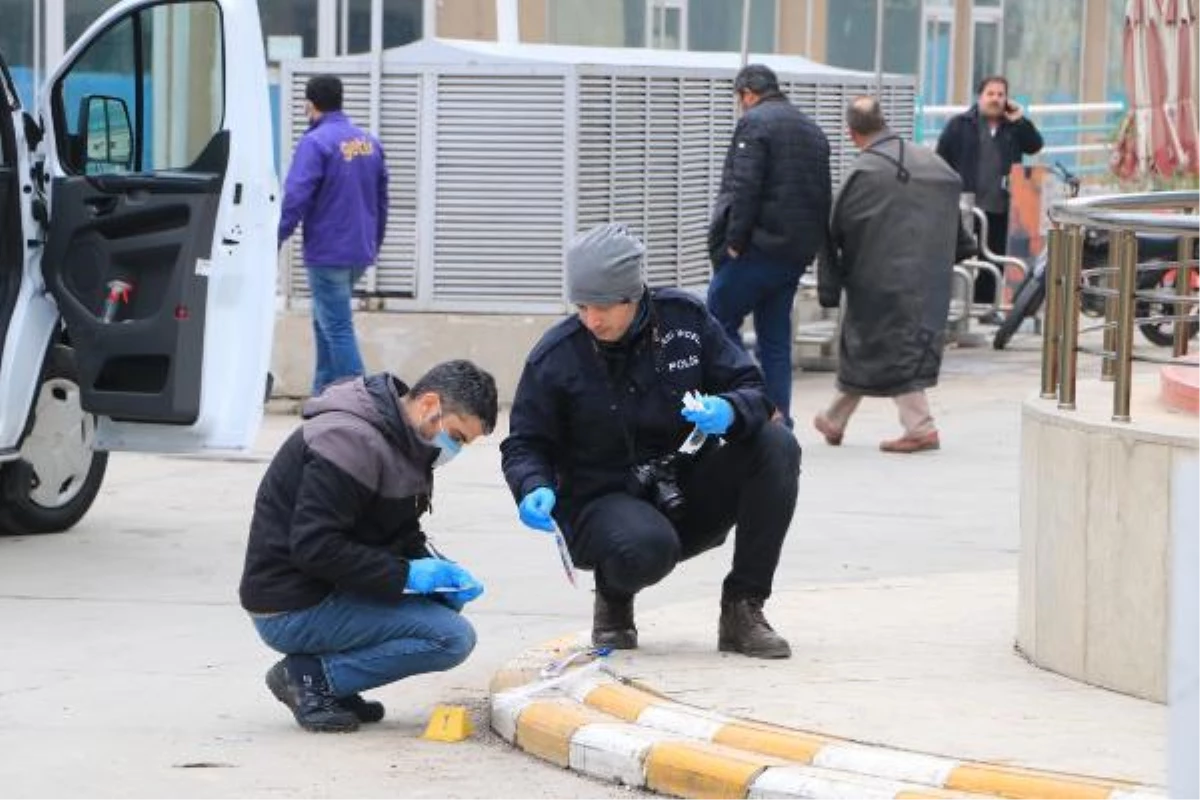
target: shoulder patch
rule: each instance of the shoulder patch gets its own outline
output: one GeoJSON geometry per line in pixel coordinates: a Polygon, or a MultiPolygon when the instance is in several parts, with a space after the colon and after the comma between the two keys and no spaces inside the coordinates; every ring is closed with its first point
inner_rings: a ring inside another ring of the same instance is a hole
{"type": "Polygon", "coordinates": [[[531,351],[527,359],[528,363],[537,363],[547,355],[577,332],[584,330],[576,314],[560,321],[546,331],[531,351]]]}

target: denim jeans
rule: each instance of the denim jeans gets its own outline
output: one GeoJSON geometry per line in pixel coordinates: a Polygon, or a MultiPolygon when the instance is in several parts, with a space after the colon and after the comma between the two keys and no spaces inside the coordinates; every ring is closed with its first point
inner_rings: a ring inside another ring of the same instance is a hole
{"type": "Polygon", "coordinates": [[[364,369],[353,324],[351,301],[353,287],[361,278],[366,269],[357,267],[309,267],[307,271],[312,298],[312,311],[314,338],[316,350],[316,366],[312,390],[314,397],[330,384],[345,378],[363,375],[364,369]]]}
{"type": "Polygon", "coordinates": [[[334,592],[312,608],[266,616],[253,616],[252,620],[261,638],[268,646],[285,655],[304,654],[318,657],[322,662],[326,677],[335,696],[344,697],[418,674],[448,670],[463,662],[474,649],[476,637],[473,627],[465,618],[437,600],[414,596],[397,603],[379,603],[362,597],[334,592]]]}
{"type": "Polygon", "coordinates": [[[725,256],[708,289],[707,306],[733,341],[744,347],[740,329],[746,316],[752,313],[757,344],[757,357],[764,373],[767,395],[791,427],[790,405],[792,384],[792,332],[791,313],[802,269],[768,262],[747,254],[735,259],[725,256]]]}

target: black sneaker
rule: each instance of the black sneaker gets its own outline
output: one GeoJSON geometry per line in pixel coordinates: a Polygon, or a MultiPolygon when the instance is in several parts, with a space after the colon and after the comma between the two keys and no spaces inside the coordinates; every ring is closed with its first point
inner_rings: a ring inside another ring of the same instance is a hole
{"type": "Polygon", "coordinates": [[[289,656],[272,666],[266,675],[267,686],[276,699],[288,706],[298,723],[303,729],[313,732],[352,732],[359,728],[359,719],[354,713],[342,705],[330,690],[321,672],[319,660],[306,656],[289,656]]]}
{"type": "Polygon", "coordinates": [[[378,723],[385,717],[385,707],[381,702],[367,700],[359,694],[354,694],[347,697],[338,698],[338,702],[344,707],[352,712],[361,723],[378,723]]]}

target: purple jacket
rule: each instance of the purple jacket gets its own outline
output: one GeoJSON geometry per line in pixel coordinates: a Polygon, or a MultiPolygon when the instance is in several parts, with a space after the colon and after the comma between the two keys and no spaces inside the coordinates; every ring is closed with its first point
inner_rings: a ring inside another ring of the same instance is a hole
{"type": "Polygon", "coordinates": [[[278,237],[281,245],[302,221],[304,225],[303,255],[306,266],[366,267],[375,263],[386,229],[388,205],[388,175],[382,147],[377,139],[354,125],[343,112],[327,112],[305,133],[297,145],[286,181],[278,237]]]}

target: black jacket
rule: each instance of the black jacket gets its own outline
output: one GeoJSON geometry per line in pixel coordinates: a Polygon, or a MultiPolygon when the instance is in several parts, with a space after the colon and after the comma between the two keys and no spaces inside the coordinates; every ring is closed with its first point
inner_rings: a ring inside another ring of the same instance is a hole
{"type": "Polygon", "coordinates": [[[714,264],[718,263],[728,248],[772,262],[801,267],[807,266],[824,245],[832,200],[829,142],[819,126],[781,94],[766,96],[739,119],[726,155],[720,187],[710,227],[709,245],[714,264]]]}
{"type": "MultiPolygon", "coordinates": [[[[959,174],[962,180],[964,192],[977,193],[977,176],[979,165],[980,118],[978,105],[973,105],[969,110],[951,118],[939,136],[936,153],[959,174]]],[[[994,139],[1000,151],[1002,174],[1007,175],[1013,164],[1020,164],[1024,155],[1034,155],[1043,148],[1043,139],[1036,127],[1026,116],[1014,123],[1005,120],[1001,122],[994,139]]]]}
{"type": "Polygon", "coordinates": [[[559,498],[554,515],[568,534],[575,515],[590,499],[628,489],[631,467],[677,448],[692,428],[680,415],[683,395],[690,390],[723,396],[734,405],[736,421],[727,438],[732,439],[757,433],[775,410],[766,396],[761,372],[747,354],[729,339],[699,300],[682,290],[652,290],[651,312],[643,329],[615,352],[605,352],[575,315],[551,328],[529,354],[517,389],[510,417],[510,433],[501,446],[503,472],[517,501],[539,485],[555,488],[559,498]]]}
{"type": "Polygon", "coordinates": [[[336,385],[305,405],[302,424],[276,453],[260,484],[252,518],[240,594],[243,607],[251,612],[280,612],[312,607],[336,589],[388,602],[401,600],[408,575],[408,559],[427,556],[419,519],[430,506],[433,463],[439,450],[424,442],[400,409],[399,403],[408,388],[392,375],[380,374],[336,385]]]}

